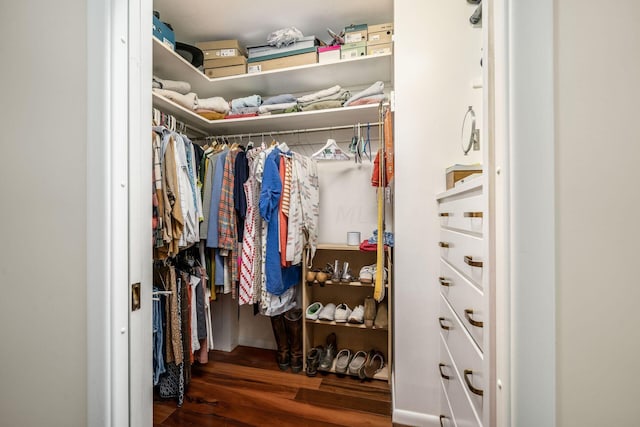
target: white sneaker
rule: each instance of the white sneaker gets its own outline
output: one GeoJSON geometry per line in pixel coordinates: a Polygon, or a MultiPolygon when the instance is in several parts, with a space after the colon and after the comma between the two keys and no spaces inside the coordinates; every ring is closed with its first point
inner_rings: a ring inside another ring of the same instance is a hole
{"type": "Polygon", "coordinates": [[[336,307],[334,303],[328,303],[319,311],[318,315],[318,319],[321,320],[333,321],[336,309],[336,307]]]}
{"type": "Polygon", "coordinates": [[[342,303],[337,306],[335,310],[335,316],[334,316],[336,323],[343,323],[347,322],[347,320],[352,313],[352,310],[346,304],[342,303]]]}
{"type": "Polygon", "coordinates": [[[323,304],[319,302],[314,302],[308,306],[306,310],[305,317],[310,320],[317,320],[319,314],[323,307],[323,304]]]}
{"type": "Polygon", "coordinates": [[[364,321],[364,306],[362,305],[357,305],[354,309],[351,314],[348,318],[348,322],[351,323],[362,324],[364,321]]]}
{"type": "MultiPolygon", "coordinates": [[[[371,265],[362,267],[360,271],[360,275],[359,282],[367,284],[371,284],[375,283],[377,272],[377,267],[376,263],[371,265]]],[[[387,281],[387,275],[388,271],[387,268],[384,268],[383,273],[383,282],[386,283],[387,281]]]]}

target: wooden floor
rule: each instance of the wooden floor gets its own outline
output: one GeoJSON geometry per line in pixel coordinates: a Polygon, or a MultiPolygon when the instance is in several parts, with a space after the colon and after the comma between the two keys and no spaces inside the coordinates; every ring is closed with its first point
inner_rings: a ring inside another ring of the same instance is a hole
{"type": "Polygon", "coordinates": [[[154,427],[194,426],[202,427],[213,426],[296,426],[391,426],[391,396],[389,384],[383,381],[375,380],[364,382],[352,377],[339,377],[334,374],[319,374],[315,377],[308,377],[303,373],[281,372],[276,365],[274,351],[240,346],[230,353],[211,351],[208,365],[194,366],[191,383],[186,393],[184,405],[179,409],[174,400],[154,399],[154,427]]]}

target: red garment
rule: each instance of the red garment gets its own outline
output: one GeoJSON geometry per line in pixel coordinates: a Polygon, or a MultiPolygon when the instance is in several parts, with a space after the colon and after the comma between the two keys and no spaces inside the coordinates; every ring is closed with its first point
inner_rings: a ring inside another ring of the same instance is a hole
{"type": "MultiPolygon", "coordinates": [[[[379,160],[381,150],[378,150],[378,151],[375,158],[374,163],[373,171],[371,180],[372,186],[377,187],[379,187],[380,167],[379,162],[380,164],[380,158],[379,160]]],[[[383,186],[387,187],[388,179],[388,174],[385,174],[385,178],[383,182],[383,186]]],[[[385,153],[385,163],[387,159],[388,158],[387,153],[385,153]]]]}
{"type": "MultiPolygon", "coordinates": [[[[365,240],[360,244],[359,249],[362,251],[373,252],[377,250],[377,243],[372,244],[367,241],[369,240],[365,240]]],[[[385,244],[385,250],[389,248],[389,246],[385,244]]]]}

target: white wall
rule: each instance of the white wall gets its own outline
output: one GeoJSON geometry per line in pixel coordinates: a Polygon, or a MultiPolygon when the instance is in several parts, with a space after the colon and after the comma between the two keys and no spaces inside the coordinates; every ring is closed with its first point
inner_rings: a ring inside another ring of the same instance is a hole
{"type": "Polygon", "coordinates": [[[3,201],[0,225],[3,247],[0,263],[0,282],[2,290],[0,301],[0,424],[8,426],[40,426],[83,427],[87,425],[86,408],[86,258],[86,112],[86,8],[84,0],[51,1],[0,2],[0,16],[4,17],[0,32],[0,52],[4,63],[0,85],[3,100],[0,105],[3,132],[0,192],[3,201]]]}
{"type": "Polygon", "coordinates": [[[429,0],[420,2],[397,0],[394,6],[395,36],[396,146],[395,224],[396,236],[394,293],[395,299],[394,319],[395,349],[395,408],[394,419],[405,424],[426,422],[423,414],[439,415],[440,386],[437,369],[439,349],[437,322],[438,298],[436,284],[432,282],[439,268],[437,207],[434,198],[437,193],[445,190],[445,169],[455,163],[475,163],[481,161],[481,152],[471,152],[468,157],[463,157],[460,141],[462,120],[469,105],[473,105],[481,124],[481,90],[471,89],[471,82],[481,77],[480,59],[481,30],[470,26],[468,19],[475,9],[464,1],[429,0]]]}
{"type": "Polygon", "coordinates": [[[637,189],[637,163],[640,158],[640,138],[637,131],[640,69],[640,26],[640,3],[634,0],[622,0],[605,4],[597,1],[567,0],[556,2],[556,129],[557,273],[557,426],[628,426],[640,424],[640,407],[638,400],[640,337],[637,324],[640,289],[638,278],[638,255],[640,194],[637,189]]]}

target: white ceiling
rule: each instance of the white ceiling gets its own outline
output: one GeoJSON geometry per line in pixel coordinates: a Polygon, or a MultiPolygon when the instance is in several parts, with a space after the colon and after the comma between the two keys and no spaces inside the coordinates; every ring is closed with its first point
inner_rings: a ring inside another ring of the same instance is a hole
{"type": "Polygon", "coordinates": [[[176,34],[176,41],[191,44],[202,41],[229,39],[238,39],[241,45],[247,46],[265,43],[269,33],[282,28],[293,26],[299,29],[305,36],[314,35],[323,41],[330,41],[327,28],[339,33],[346,25],[366,23],[373,24],[393,22],[393,0],[331,0],[313,1],[269,0],[265,1],[247,0],[235,0],[224,2],[209,0],[154,0],[154,10],[160,12],[160,19],[171,24],[176,34]]]}

